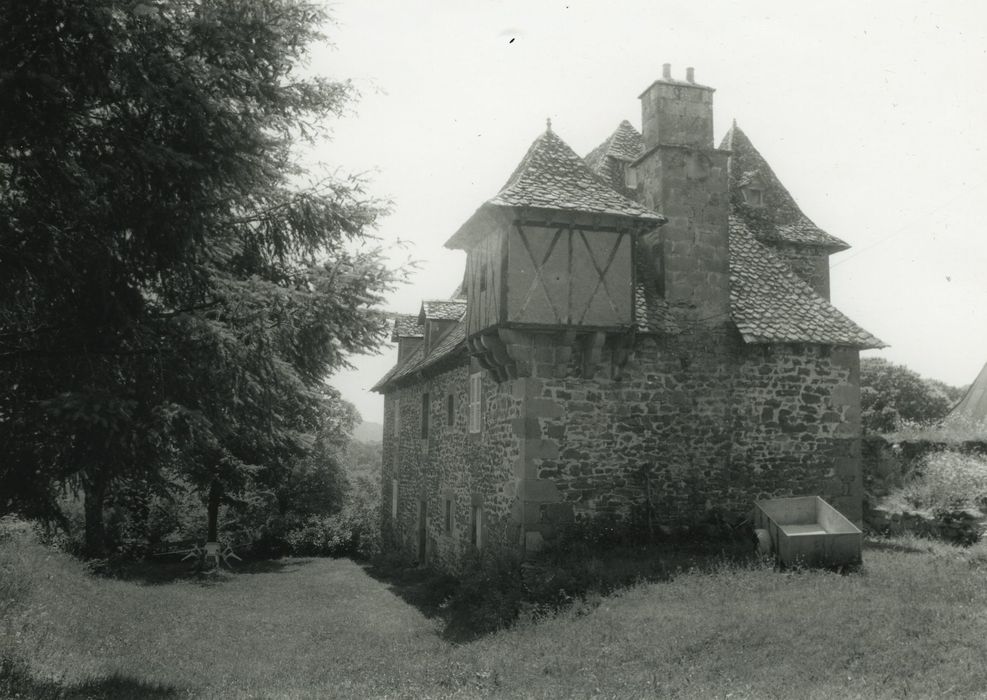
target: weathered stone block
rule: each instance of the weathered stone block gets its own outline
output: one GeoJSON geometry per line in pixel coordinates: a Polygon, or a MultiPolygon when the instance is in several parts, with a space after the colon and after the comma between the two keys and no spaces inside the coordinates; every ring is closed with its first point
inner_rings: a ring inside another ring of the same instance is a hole
{"type": "Polygon", "coordinates": [[[544,502],[544,503],[560,501],[562,497],[555,480],[537,479],[525,479],[523,483],[524,500],[530,502],[544,502]]]}

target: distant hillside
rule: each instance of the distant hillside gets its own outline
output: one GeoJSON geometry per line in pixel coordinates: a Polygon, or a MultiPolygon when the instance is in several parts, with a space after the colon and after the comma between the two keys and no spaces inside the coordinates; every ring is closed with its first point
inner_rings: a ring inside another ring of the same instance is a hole
{"type": "Polygon", "coordinates": [[[356,441],[373,443],[382,441],[383,427],[380,423],[364,421],[354,429],[352,439],[356,441]]]}

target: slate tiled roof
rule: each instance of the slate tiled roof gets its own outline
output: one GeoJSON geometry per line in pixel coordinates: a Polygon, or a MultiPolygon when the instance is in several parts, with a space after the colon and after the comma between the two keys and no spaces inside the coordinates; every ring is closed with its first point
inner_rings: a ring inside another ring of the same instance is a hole
{"type": "Polygon", "coordinates": [[[531,207],[625,216],[660,222],[662,216],[617,192],[592,172],[584,161],[553,131],[547,130],[537,138],[500,192],[489,200],[488,204],[513,207],[531,207]]]}
{"type": "Polygon", "coordinates": [[[833,252],[848,249],[848,244],[822,230],[804,215],[792,197],[742,130],[734,123],[725,136],[719,148],[731,151],[730,168],[731,212],[742,220],[758,240],[766,242],[811,245],[833,252]],[[741,188],[755,178],[760,179],[764,186],[763,195],[764,205],[756,208],[745,203],[741,188]]]}
{"type": "Polygon", "coordinates": [[[452,356],[465,349],[465,322],[460,322],[455,325],[442,337],[438,341],[426,356],[424,346],[418,348],[393,368],[372,387],[371,391],[380,391],[387,385],[412,375],[433,366],[443,360],[452,356]]]}
{"type": "Polygon", "coordinates": [[[464,315],[466,308],[466,299],[449,299],[447,300],[425,300],[422,304],[422,309],[418,319],[420,321],[425,319],[438,320],[453,320],[457,321],[464,315]]]}
{"type": "Polygon", "coordinates": [[[643,136],[625,119],[609,137],[583,159],[589,168],[615,190],[626,196],[632,196],[632,192],[627,187],[625,183],[625,170],[626,164],[635,160],[644,152],[643,136]]]}
{"type": "MultiPolygon", "coordinates": [[[[803,213],[743,132],[734,124],[720,146],[732,150],[730,170],[731,204],[729,245],[731,317],[746,343],[809,343],[864,348],[884,347],[884,343],[851,321],[802,280],[762,242],[782,242],[810,245],[829,251],[845,249],[847,244],[816,227],[803,213]],[[740,187],[757,179],[763,185],[765,206],[754,208],[744,202],[740,187]]],[[[644,151],[640,134],[625,120],[607,140],[582,160],[550,129],[537,138],[503,189],[486,205],[541,208],[624,215],[658,222],[664,218],[615,190],[623,188],[623,161],[637,159],[644,151]]],[[[381,379],[373,390],[381,390],[388,384],[413,375],[465,350],[465,299],[424,301],[420,315],[413,318],[420,338],[420,325],[425,319],[457,321],[427,354],[420,347],[381,379]]],[[[679,333],[679,328],[666,300],[661,296],[645,240],[637,240],[634,300],[638,331],[653,333],[679,333]]],[[[446,245],[460,248],[467,224],[446,245]]],[[[410,330],[411,321],[395,319],[395,335],[400,321],[410,330]]]]}
{"type": "Polygon", "coordinates": [[[737,217],[730,217],[730,262],[731,316],[746,343],[814,343],[862,348],[885,348],[884,343],[857,325],[815,292],[810,286],[794,274],[788,266],[757,240],[744,221],[737,217]]]}
{"type": "Polygon", "coordinates": [[[395,342],[402,338],[423,338],[423,329],[419,323],[419,319],[418,315],[400,314],[394,316],[392,330],[391,341],[395,342]]]}

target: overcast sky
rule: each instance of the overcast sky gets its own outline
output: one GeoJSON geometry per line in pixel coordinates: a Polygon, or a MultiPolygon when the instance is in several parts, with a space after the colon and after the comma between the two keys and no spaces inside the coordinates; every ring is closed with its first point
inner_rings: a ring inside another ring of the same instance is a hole
{"type": "MultiPolygon", "coordinates": [[[[555,131],[581,155],[601,143],[625,117],[640,130],[639,95],[670,62],[676,79],[694,65],[698,82],[715,87],[714,107],[716,143],[735,118],[811,220],[853,247],[831,257],[833,304],[892,347],[875,354],[955,385],[969,384],[987,359],[987,241],[982,204],[987,198],[987,4],[980,2],[676,2],[489,2],[346,0],[334,4],[333,47],[317,50],[312,67],[331,78],[351,78],[362,94],[351,115],[333,124],[333,142],[310,155],[346,172],[371,172],[374,193],[394,200],[394,213],[381,223],[378,234],[387,242],[404,240],[421,265],[412,282],[392,295],[388,309],[416,314],[422,298],[448,298],[462,277],[465,255],[442,245],[479,205],[498,191],[550,117],[555,131]]],[[[381,421],[383,399],[367,390],[395,361],[396,350],[388,346],[380,357],[354,358],[357,369],[332,379],[367,421],[381,421]]]]}

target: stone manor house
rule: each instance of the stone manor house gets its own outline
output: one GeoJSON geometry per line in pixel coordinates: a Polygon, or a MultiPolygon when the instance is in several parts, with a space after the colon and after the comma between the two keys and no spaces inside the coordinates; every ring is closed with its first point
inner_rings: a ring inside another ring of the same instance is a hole
{"type": "Polygon", "coordinates": [[[717,148],[713,140],[712,88],[696,83],[691,67],[684,80],[673,79],[666,63],[662,76],[641,93],[642,132],[624,120],[601,145],[582,159],[550,128],[537,137],[505,185],[453,234],[445,246],[466,251],[465,281],[452,299],[423,301],[419,315],[396,318],[397,364],[374,388],[385,396],[382,478],[384,536],[420,559],[449,568],[473,548],[511,548],[526,555],[537,551],[576,517],[607,514],[625,517],[646,509],[655,522],[676,525],[697,522],[714,510],[731,519],[750,512],[757,498],[819,494],[859,525],[862,517],[859,350],[883,345],[830,304],[829,255],[849,246],[817,227],[803,212],[735,122],[717,148]]]}

